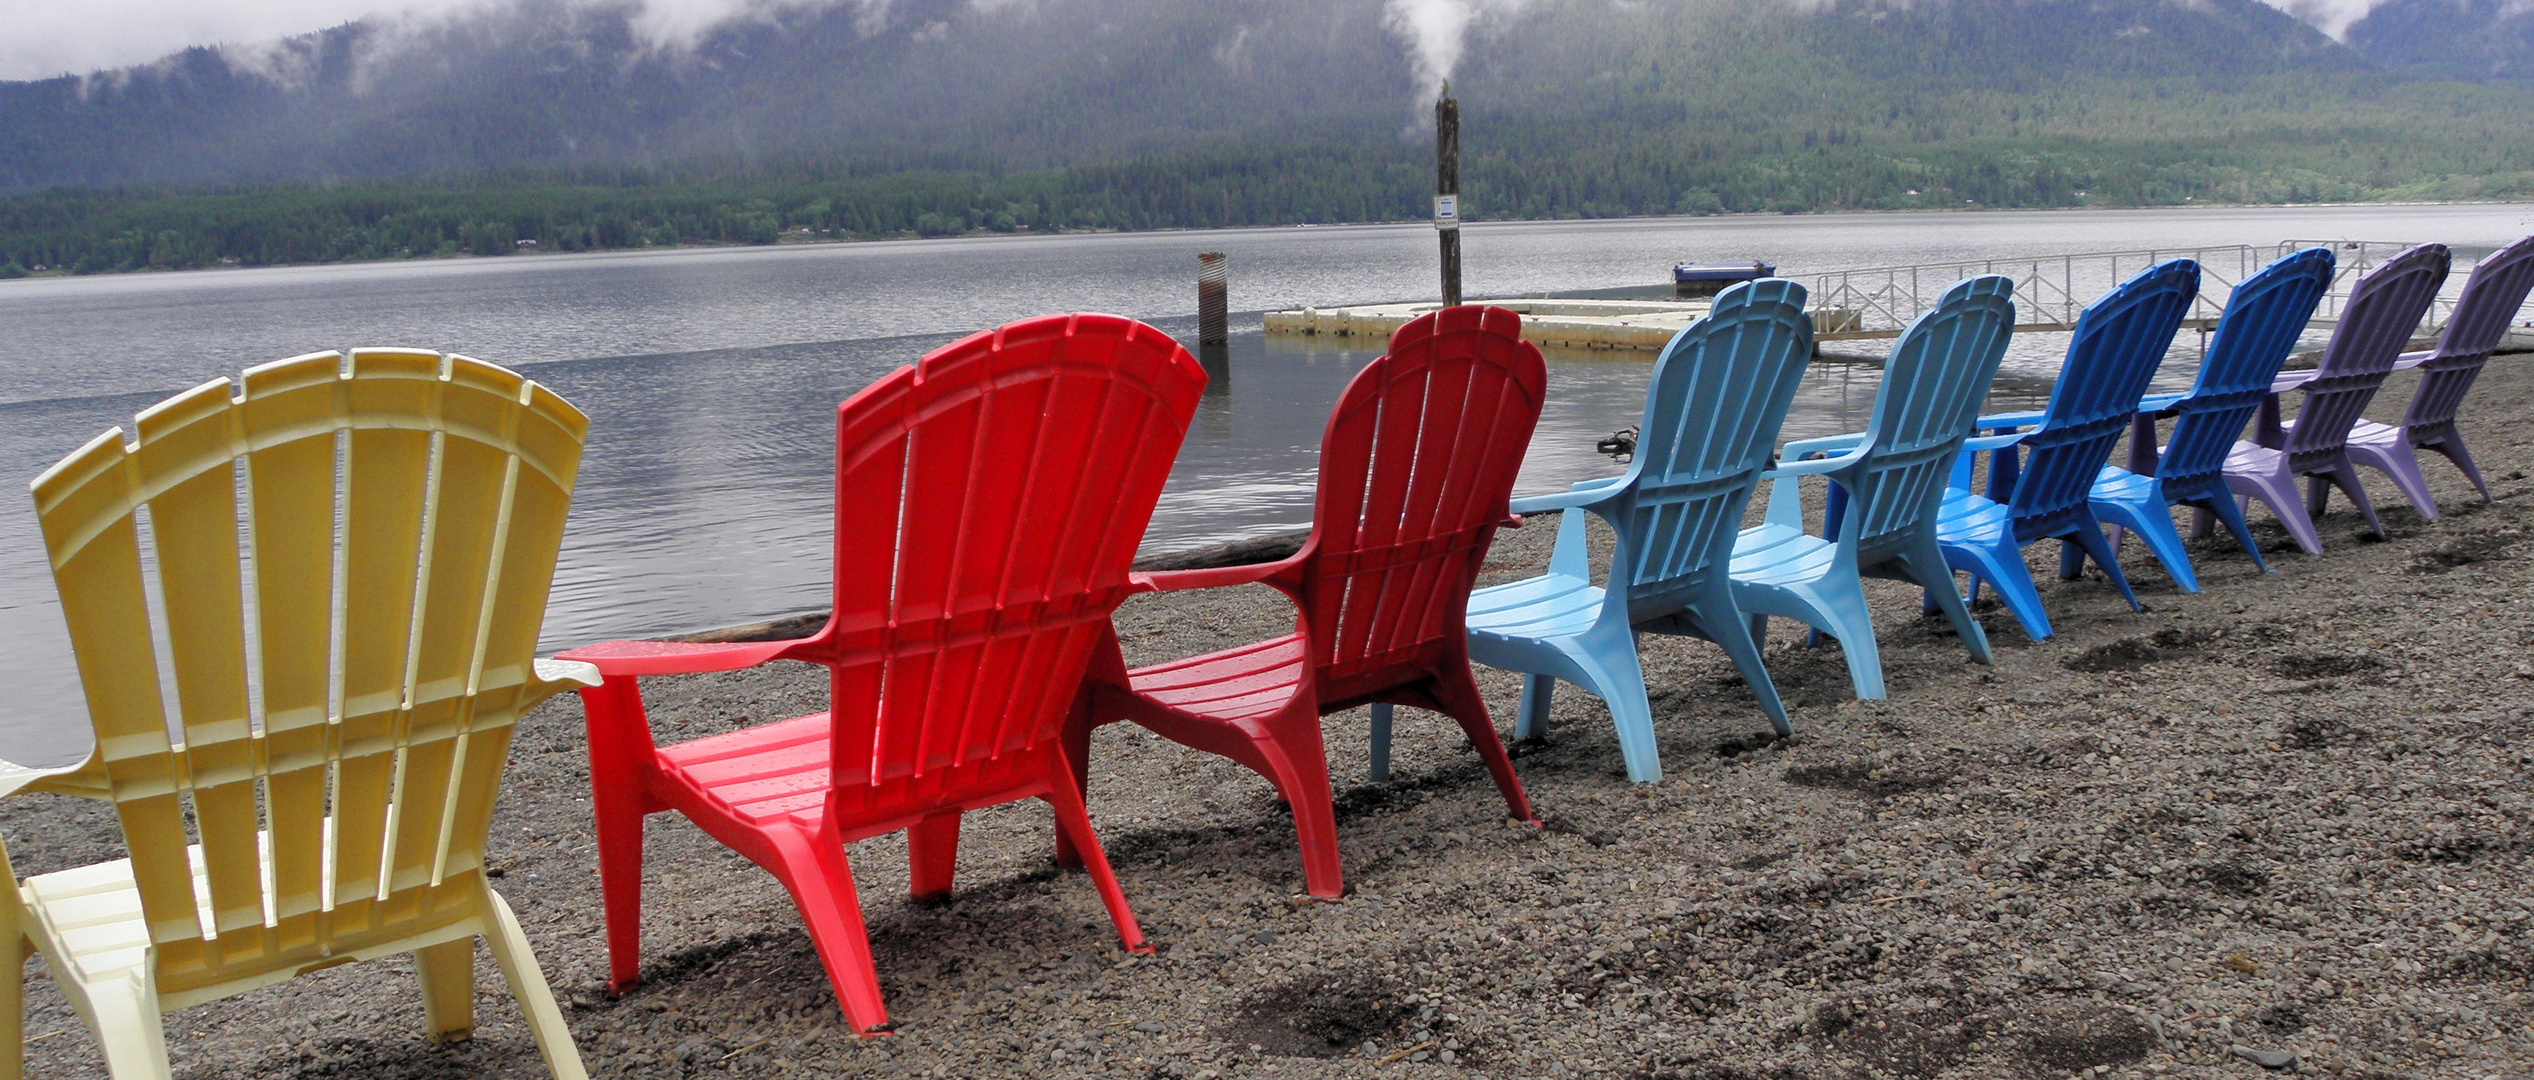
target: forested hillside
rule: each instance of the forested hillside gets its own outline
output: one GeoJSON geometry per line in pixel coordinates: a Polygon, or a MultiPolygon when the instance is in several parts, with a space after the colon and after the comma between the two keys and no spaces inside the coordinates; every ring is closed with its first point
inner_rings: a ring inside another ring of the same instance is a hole
{"type": "MultiPolygon", "coordinates": [[[[0,85],[0,184],[26,193],[0,199],[0,275],[61,266],[82,271],[508,252],[522,239],[549,250],[960,232],[1390,220],[1422,216],[1432,176],[1427,137],[1413,126],[1423,98],[1375,0],[1058,0],[990,5],[934,0],[820,11],[729,27],[686,50],[649,48],[610,9],[543,1],[480,21],[425,30],[347,26],[245,61],[203,49],[115,78],[0,85]]],[[[1542,0],[1519,21],[1475,35],[1454,79],[1464,112],[1464,205],[1475,218],[1956,206],[2052,206],[2534,196],[2534,90],[2521,84],[2391,76],[2353,50],[2254,0],[1947,0],[1941,3],[1542,0]]]]}

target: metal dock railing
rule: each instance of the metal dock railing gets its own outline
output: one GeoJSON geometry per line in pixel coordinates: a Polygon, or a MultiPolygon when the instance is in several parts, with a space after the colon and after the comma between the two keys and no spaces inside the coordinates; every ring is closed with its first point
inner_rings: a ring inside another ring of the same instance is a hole
{"type": "MultiPolygon", "coordinates": [[[[2183,326],[2204,331],[2213,327],[2236,284],[2277,258],[2304,247],[2330,247],[2338,257],[2333,285],[2313,316],[2317,330],[2334,324],[2357,276],[2412,244],[2344,239],[2323,241],[2289,240],[2273,246],[2235,245],[2054,255],[2020,259],[1990,259],[1831,271],[1813,275],[1812,301],[1824,308],[1853,313],[1849,320],[1819,327],[1820,341],[1893,338],[1955,282],[1978,274],[2002,274],[2015,280],[2019,331],[2070,331],[2083,308],[2128,276],[2160,261],[2191,257],[2202,266],[2202,288],[2183,326]]],[[[2425,336],[2442,328],[2471,266],[2492,249],[2457,248],[2453,273],[2420,330],[2425,336]]]]}

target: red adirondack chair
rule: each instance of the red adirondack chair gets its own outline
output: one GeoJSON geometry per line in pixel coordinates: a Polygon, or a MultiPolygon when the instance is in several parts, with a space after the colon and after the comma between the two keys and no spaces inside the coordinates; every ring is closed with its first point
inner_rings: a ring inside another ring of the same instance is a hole
{"type": "Polygon", "coordinates": [[[1081,852],[1126,949],[1149,952],[1094,835],[1059,735],[1113,609],[1134,590],[1128,569],[1207,379],[1197,361],[1161,331],[1121,317],[1087,314],[1028,319],[948,345],[858,393],[839,407],[834,614],[822,630],[803,640],[737,644],[608,643],[564,654],[599,666],[606,681],[584,692],[613,990],[637,982],[643,817],[675,810],[778,877],[794,897],[849,1022],[866,1035],[889,1027],[846,855],[847,842],[907,829],[913,891],[920,897],[949,891],[962,811],[1037,796],[1052,804],[1060,830],[1081,852]],[[658,748],[644,717],[637,676],[740,669],[780,658],[829,667],[832,711],[658,748]]]}
{"type": "Polygon", "coordinates": [[[1127,672],[1112,637],[1104,641],[1085,689],[1090,698],[1068,732],[1079,779],[1094,725],[1126,718],[1184,745],[1230,757],[1269,779],[1292,809],[1311,895],[1339,897],[1343,884],[1320,717],[1371,703],[1376,726],[1386,728],[1393,703],[1453,716],[1478,749],[1515,817],[1537,823],[1470,673],[1464,617],[1469,594],[1495,529],[1512,522],[1507,501],[1543,403],[1546,372],[1538,349],[1519,339],[1520,319],[1502,308],[1455,307],[1414,320],[1394,334],[1387,353],[1351,380],[1325,430],[1312,533],[1296,555],[1268,564],[1142,575],[1155,590],[1265,583],[1283,591],[1299,608],[1293,635],[1127,672]]]}

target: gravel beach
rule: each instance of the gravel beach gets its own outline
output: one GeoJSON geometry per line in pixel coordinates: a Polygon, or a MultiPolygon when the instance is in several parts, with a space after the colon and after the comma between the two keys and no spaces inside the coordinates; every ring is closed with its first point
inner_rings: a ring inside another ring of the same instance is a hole
{"type": "MultiPolygon", "coordinates": [[[[1391,782],[1366,782],[1362,712],[1327,720],[1351,896],[1305,902],[1289,820],[1259,777],[1120,724],[1095,740],[1090,808],[1158,956],[1125,956],[1085,875],[1052,869],[1049,813],[1029,802],[969,815],[954,899],[911,905],[900,838],[854,847],[865,910],[897,1034],[867,1041],[849,1034],[789,899],[775,881],[673,815],[650,819],[643,985],[608,997],[579,705],[559,698],[524,719],[494,830],[493,860],[596,1076],[1612,1077],[1671,1080],[1884,1077],[2252,1077],[2271,1069],[2360,1077],[2523,1077],[2534,1071],[2534,830],[2526,771],[2534,759],[2534,356],[2495,360],[2462,421],[2498,497],[2487,505],[2441,460],[2426,465],[2446,518],[2421,520],[2378,474],[2366,475],[2391,537],[2374,541],[2344,500],[2321,523],[2327,554],[2304,557],[2260,508],[2252,515],[2276,572],[2265,577],[2226,539],[2192,544],[2205,591],[2184,596],[2134,543],[2124,565],[2149,610],[2132,613],[2102,578],[2055,581],[2056,545],[2029,549],[2058,637],[2031,643],[1993,603],[1981,611],[1998,660],[1981,668],[1903,586],[1872,582],[1891,698],[1855,701],[1835,645],[1807,650],[1792,624],[1774,623],[1767,657],[1797,733],[1778,741],[1719,649],[1699,640],[1646,637],[1643,649],[1667,779],[1630,785],[1601,703],[1562,686],[1548,737],[1514,749],[1545,829],[1516,824],[1450,722],[1402,709],[1391,782]]],[[[413,975],[402,960],[341,967],[167,1018],[178,1077],[543,1077],[499,974],[479,949],[477,1037],[446,1048],[424,1042],[413,975]]],[[[790,666],[646,683],[663,743],[824,708],[821,671],[790,666]]],[[[1131,662],[1151,662],[1284,632],[1292,616],[1275,594],[1255,588],[1137,598],[1117,620],[1131,662]]],[[[120,839],[105,807],[48,795],[0,801],[0,824],[21,875],[120,856],[120,839]]],[[[28,963],[30,1076],[102,1077],[95,1043],[37,962],[28,963]]],[[[1556,522],[1545,516],[1496,540],[1489,583],[1543,570],[1556,522]]],[[[1510,733],[1517,677],[1480,668],[1499,726],[1510,733]]],[[[2397,419],[2415,380],[2398,375],[2370,414],[2397,419]]]]}

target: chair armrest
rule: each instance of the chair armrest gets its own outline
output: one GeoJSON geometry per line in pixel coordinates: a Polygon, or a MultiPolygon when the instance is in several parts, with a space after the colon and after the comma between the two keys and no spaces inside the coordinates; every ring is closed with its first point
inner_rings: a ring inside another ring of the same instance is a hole
{"type": "Polygon", "coordinates": [[[1197,569],[1130,573],[1129,582],[1143,589],[1162,592],[1224,587],[1262,583],[1275,584],[1274,579],[1290,571],[1303,554],[1299,553],[1272,562],[1197,569]]]}
{"type": "Polygon", "coordinates": [[[1817,437],[1788,443],[1780,451],[1780,461],[1798,460],[1808,454],[1850,450],[1862,444],[1869,433],[1859,432],[1833,436],[1817,437]]]}
{"type": "Polygon", "coordinates": [[[2319,369],[2308,369],[2299,371],[2285,372],[2275,378],[2269,392],[2274,395],[2291,391],[2300,388],[2313,381],[2319,375],[2319,369]]]}
{"type": "Polygon", "coordinates": [[[2402,353],[2393,364],[2393,371],[2409,370],[2420,366],[2437,356],[2437,350],[2431,349],[2402,353]]]}
{"type": "Polygon", "coordinates": [[[1576,483],[1567,492],[1517,498],[1510,501],[1510,511],[1517,515],[1588,507],[1609,498],[1628,477],[1622,476],[1576,483]]]}
{"type": "Polygon", "coordinates": [[[551,689],[557,691],[600,685],[604,680],[604,672],[595,664],[577,660],[553,659],[538,659],[533,662],[534,675],[551,689]]]}
{"type": "Polygon", "coordinates": [[[1834,457],[1825,457],[1794,461],[1781,461],[1776,466],[1761,473],[1759,480],[1767,481],[1834,472],[1849,465],[1864,453],[1864,448],[1860,447],[1834,457]]]}
{"type": "Polygon", "coordinates": [[[2142,398],[2137,407],[2136,412],[2151,415],[2161,414],[2176,407],[2191,395],[2187,392],[2151,395],[2142,398]]]}
{"type": "Polygon", "coordinates": [[[96,779],[101,782],[95,792],[88,791],[85,785],[48,784],[43,782],[59,777],[69,777],[98,763],[93,751],[89,757],[79,762],[64,765],[44,767],[26,766],[0,759],[0,797],[5,797],[24,789],[45,790],[68,794],[105,794],[102,773],[96,779]]]}
{"type": "Polygon", "coordinates": [[[800,641],[784,640],[767,642],[721,643],[686,643],[647,641],[615,641],[563,651],[553,658],[558,661],[586,663],[604,678],[702,673],[735,670],[756,666],[771,660],[800,641]]]}
{"type": "MultiPolygon", "coordinates": [[[[1975,459],[1979,453],[2010,450],[2029,435],[2029,431],[1967,438],[1964,442],[1954,461],[1953,470],[1947,484],[1957,489],[1970,490],[1975,459]]],[[[2004,458],[1992,459],[1991,489],[2000,487],[1997,471],[2004,458]]],[[[1999,492],[1992,490],[1990,498],[1999,498],[1999,492]]]]}
{"type": "Polygon", "coordinates": [[[1994,414],[1979,416],[1975,422],[1974,431],[1987,431],[2036,425],[2040,423],[2046,414],[2040,411],[2026,411],[2028,412],[1994,414]]]}

